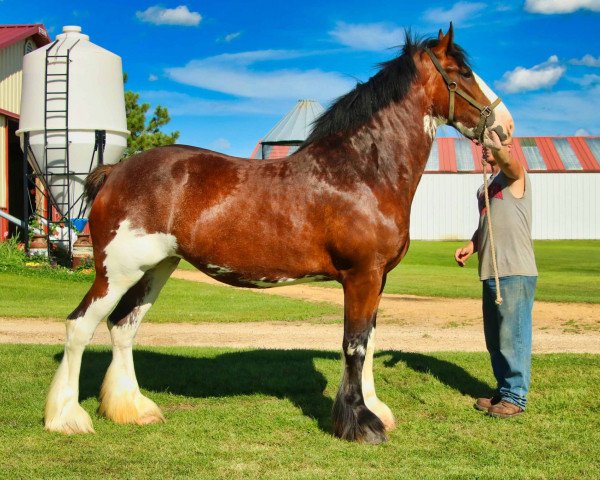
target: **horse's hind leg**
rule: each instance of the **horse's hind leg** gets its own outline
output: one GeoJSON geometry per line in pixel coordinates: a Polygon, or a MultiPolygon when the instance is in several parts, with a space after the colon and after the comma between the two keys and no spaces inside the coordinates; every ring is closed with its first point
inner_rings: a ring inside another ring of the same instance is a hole
{"type": "Polygon", "coordinates": [[[135,373],[132,350],[135,336],[143,317],[155,301],[160,291],[179,262],[179,258],[171,257],[164,260],[155,267],[147,271],[139,282],[128,291],[108,318],[108,324],[112,341],[113,351],[113,357],[101,388],[99,413],[118,423],[146,424],[164,421],[164,418],[158,406],[140,392],[135,373]]]}
{"type": "MultiPolygon", "coordinates": [[[[115,235],[105,244],[101,242],[103,225],[101,216],[98,220],[100,234],[95,241],[94,253],[96,264],[96,278],[92,287],[80,304],[67,319],[67,339],[63,358],[50,387],[45,408],[45,429],[66,433],[78,433],[93,432],[91,419],[78,403],[79,385],[79,376],[83,351],[90,341],[99,322],[110,314],[130,288],[137,284],[147,271],[174,254],[176,246],[175,236],[160,233],[148,234],[141,229],[133,229],[129,220],[125,219],[120,222],[115,235]]],[[[109,229],[105,223],[104,230],[109,229]]]]}
{"type": "Polygon", "coordinates": [[[386,441],[385,431],[394,428],[394,418],[388,407],[376,397],[372,371],[376,314],[382,287],[382,278],[374,270],[364,274],[350,274],[344,283],[345,311],[343,350],[343,378],[334,405],[333,414],[334,432],[338,437],[348,440],[370,443],[380,443],[386,441]]]}
{"type": "Polygon", "coordinates": [[[109,288],[107,278],[99,272],[92,286],[80,304],[69,316],[66,323],[66,340],[63,358],[53,379],[47,396],[44,416],[46,429],[67,434],[94,432],[89,414],[78,404],[79,388],[79,377],[82,357],[84,349],[90,342],[99,322],[109,314],[115,306],[124,292],[114,288],[109,288]]]}

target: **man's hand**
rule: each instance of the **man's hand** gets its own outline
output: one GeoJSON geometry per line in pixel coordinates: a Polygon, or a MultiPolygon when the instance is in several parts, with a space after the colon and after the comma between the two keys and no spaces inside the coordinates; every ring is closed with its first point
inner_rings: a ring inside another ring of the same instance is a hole
{"type": "Polygon", "coordinates": [[[483,159],[488,165],[492,165],[492,166],[496,164],[496,161],[493,155],[491,150],[487,147],[484,146],[482,149],[482,153],[483,159]]]}
{"type": "Polygon", "coordinates": [[[456,249],[455,254],[455,260],[459,266],[463,267],[468,259],[474,252],[474,245],[473,241],[468,241],[470,242],[463,247],[456,249]]]}

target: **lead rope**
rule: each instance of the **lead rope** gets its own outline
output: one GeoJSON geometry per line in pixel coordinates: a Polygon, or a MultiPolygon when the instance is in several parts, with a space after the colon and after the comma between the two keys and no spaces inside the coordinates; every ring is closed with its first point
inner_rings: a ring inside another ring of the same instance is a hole
{"type": "Polygon", "coordinates": [[[482,168],[484,184],[484,193],[489,235],[492,259],[496,289],[496,298],[495,303],[498,305],[502,304],[503,299],[502,299],[500,290],[499,279],[494,239],[492,225],[491,213],[488,186],[488,178],[486,174],[486,169],[487,163],[485,160],[485,153],[482,153],[482,168]]]}

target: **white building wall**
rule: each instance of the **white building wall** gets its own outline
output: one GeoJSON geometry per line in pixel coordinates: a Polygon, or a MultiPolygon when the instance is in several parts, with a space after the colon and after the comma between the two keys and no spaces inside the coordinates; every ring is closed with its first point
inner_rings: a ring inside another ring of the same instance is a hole
{"type": "Polygon", "coordinates": [[[0,50],[0,108],[16,114],[20,112],[22,73],[23,57],[25,53],[25,41],[20,41],[16,43],[0,50]]]}
{"type": "Polygon", "coordinates": [[[532,229],[533,239],[600,239],[600,173],[552,173],[540,174],[530,174],[534,196],[534,220],[532,229]]]}
{"type": "MultiPolygon", "coordinates": [[[[534,239],[600,239],[600,173],[530,173],[533,193],[533,216],[532,235],[534,239]]],[[[422,178],[412,204],[410,232],[412,239],[431,240],[469,239],[477,227],[478,215],[476,191],[483,182],[481,174],[426,174],[422,178]]]]}

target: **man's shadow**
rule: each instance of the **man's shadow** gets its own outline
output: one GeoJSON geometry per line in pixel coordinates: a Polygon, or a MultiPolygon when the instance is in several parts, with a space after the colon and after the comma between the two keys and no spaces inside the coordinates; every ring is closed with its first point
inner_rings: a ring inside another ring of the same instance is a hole
{"type": "MultiPolygon", "coordinates": [[[[331,414],[333,399],[324,393],[328,380],[315,366],[315,361],[321,359],[340,361],[340,353],[314,350],[255,350],[230,352],[204,357],[197,357],[137,349],[134,352],[135,369],[140,387],[149,391],[164,392],[196,398],[223,397],[242,395],[261,394],[289,400],[301,410],[303,414],[315,420],[322,431],[331,432],[331,414]]],[[[376,361],[374,372],[376,380],[380,369],[394,369],[399,362],[416,371],[428,373],[440,381],[463,394],[478,397],[489,393],[490,387],[456,364],[423,354],[394,351],[384,351],[376,354],[376,358],[383,358],[383,362],[376,361]]],[[[84,354],[80,379],[80,400],[96,397],[112,355],[109,351],[90,350],[84,354]]],[[[329,381],[336,381],[340,378],[337,372],[329,381]]],[[[62,354],[56,354],[55,361],[59,362],[62,354]]],[[[330,390],[335,393],[338,387],[337,383],[330,390]]],[[[388,379],[395,372],[386,372],[388,379]]]]}

